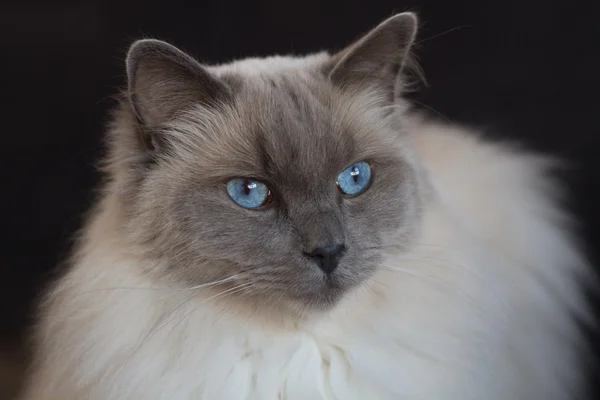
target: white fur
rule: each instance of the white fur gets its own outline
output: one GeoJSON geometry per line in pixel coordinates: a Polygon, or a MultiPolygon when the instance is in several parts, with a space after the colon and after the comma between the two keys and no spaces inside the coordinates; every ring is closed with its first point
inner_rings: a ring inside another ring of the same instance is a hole
{"type": "Polygon", "coordinates": [[[153,283],[140,272],[140,260],[120,237],[114,212],[117,202],[109,195],[87,234],[78,262],[53,292],[41,329],[42,355],[25,399],[33,400],[216,399],[287,399],[418,399],[447,400],[568,399],[579,386],[582,377],[575,350],[580,341],[573,316],[586,310],[575,279],[586,274],[586,265],[562,226],[566,220],[553,201],[555,189],[545,175],[549,161],[500,145],[491,145],[458,128],[417,123],[410,131],[426,190],[423,229],[415,250],[409,254],[389,253],[386,264],[366,286],[350,294],[333,312],[306,322],[279,327],[242,316],[228,301],[207,300],[204,291],[180,291],[153,283]]]}

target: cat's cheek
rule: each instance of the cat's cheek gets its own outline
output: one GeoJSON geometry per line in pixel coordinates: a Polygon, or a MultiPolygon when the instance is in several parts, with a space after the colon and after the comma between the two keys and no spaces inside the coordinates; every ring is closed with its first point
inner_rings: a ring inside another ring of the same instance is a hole
{"type": "Polygon", "coordinates": [[[348,230],[358,236],[362,236],[363,240],[375,238],[381,233],[394,231],[400,225],[402,209],[398,204],[388,199],[381,200],[374,196],[373,197],[365,195],[362,199],[353,199],[345,205],[346,211],[346,222],[348,230]]]}

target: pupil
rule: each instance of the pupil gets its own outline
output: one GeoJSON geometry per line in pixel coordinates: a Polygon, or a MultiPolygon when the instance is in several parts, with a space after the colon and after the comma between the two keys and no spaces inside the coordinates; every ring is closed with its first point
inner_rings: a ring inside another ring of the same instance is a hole
{"type": "Polygon", "coordinates": [[[256,187],[256,183],[248,180],[245,180],[243,184],[244,193],[245,195],[249,195],[251,190],[255,188],[256,187]]]}
{"type": "Polygon", "coordinates": [[[352,168],[351,175],[355,184],[358,181],[360,173],[360,170],[356,166],[352,168]]]}

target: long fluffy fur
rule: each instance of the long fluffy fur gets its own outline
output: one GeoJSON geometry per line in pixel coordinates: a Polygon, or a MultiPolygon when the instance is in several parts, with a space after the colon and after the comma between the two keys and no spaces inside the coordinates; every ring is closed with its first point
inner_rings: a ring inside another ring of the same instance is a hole
{"type": "MultiPolygon", "coordinates": [[[[236,289],[216,293],[205,287],[186,288],[153,279],[148,272],[156,266],[129,244],[122,229],[123,210],[118,195],[123,163],[113,162],[110,172],[113,178],[87,227],[69,271],[49,293],[38,332],[39,351],[25,400],[88,399],[92,400],[159,399],[341,399],[566,400],[581,390],[582,378],[579,349],[584,344],[574,319],[588,316],[578,281],[586,278],[589,269],[570,233],[571,219],[559,207],[560,187],[550,178],[555,161],[503,144],[486,142],[475,133],[460,127],[428,123],[413,117],[407,129],[422,198],[422,226],[418,238],[407,253],[401,243],[386,242],[386,256],[380,269],[361,287],[348,294],[336,308],[324,315],[289,320],[283,325],[253,317],[257,310],[229,300],[236,289]]],[[[234,65],[248,72],[267,67],[259,60],[234,65]]],[[[305,61],[284,58],[270,61],[273,65],[299,65],[305,61]]]]}
{"type": "Polygon", "coordinates": [[[153,399],[215,398],[232,399],[353,399],[398,398],[457,399],[568,399],[582,382],[576,347],[582,343],[573,318],[585,308],[576,279],[586,273],[586,266],[563,225],[569,220],[554,203],[555,188],[548,176],[549,160],[484,142],[463,130],[441,126],[417,126],[412,133],[423,168],[421,178],[428,189],[423,231],[417,247],[409,254],[399,254],[391,247],[384,268],[369,283],[371,289],[352,294],[327,318],[288,329],[257,325],[229,310],[225,293],[222,302],[212,302],[200,295],[190,300],[192,292],[159,286],[140,275],[137,257],[121,246],[114,232],[114,200],[107,196],[93,222],[75,267],[53,292],[42,333],[45,354],[27,399],[126,399],[141,391],[153,399]]]}

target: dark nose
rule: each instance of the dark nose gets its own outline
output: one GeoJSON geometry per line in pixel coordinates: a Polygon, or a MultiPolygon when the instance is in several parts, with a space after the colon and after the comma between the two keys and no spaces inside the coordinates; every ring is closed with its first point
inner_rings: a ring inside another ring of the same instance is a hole
{"type": "Polygon", "coordinates": [[[315,260],[320,269],[327,274],[330,274],[337,268],[339,260],[344,252],[345,248],[344,244],[336,244],[326,247],[316,247],[313,251],[309,252],[305,252],[305,255],[315,260]]]}

